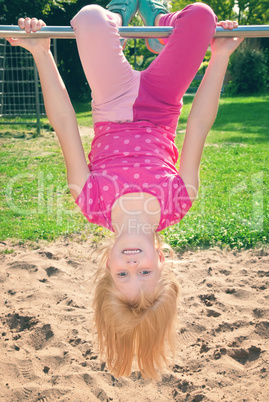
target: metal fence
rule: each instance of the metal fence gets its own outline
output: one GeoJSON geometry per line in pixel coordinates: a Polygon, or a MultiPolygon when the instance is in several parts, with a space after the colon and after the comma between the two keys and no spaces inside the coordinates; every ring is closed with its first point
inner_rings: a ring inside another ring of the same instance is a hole
{"type": "MultiPolygon", "coordinates": [[[[32,55],[26,50],[20,47],[13,47],[4,39],[0,39],[0,124],[17,125],[31,125],[36,126],[37,133],[40,133],[40,118],[46,115],[45,110],[41,87],[36,66],[32,55]]],[[[56,40],[53,39],[52,50],[56,58],[56,40]]]]}

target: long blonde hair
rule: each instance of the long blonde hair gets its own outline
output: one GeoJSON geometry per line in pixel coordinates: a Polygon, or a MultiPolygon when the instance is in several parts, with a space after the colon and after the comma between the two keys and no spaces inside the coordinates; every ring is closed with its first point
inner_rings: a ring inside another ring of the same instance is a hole
{"type": "MultiPolygon", "coordinates": [[[[138,302],[132,306],[116,288],[112,277],[106,264],[111,246],[106,246],[100,259],[100,264],[95,279],[95,290],[93,303],[95,322],[101,355],[104,355],[109,369],[115,377],[126,376],[130,375],[134,358],[136,357],[139,368],[143,377],[158,379],[158,369],[162,369],[164,365],[168,366],[166,346],[168,345],[173,355],[175,350],[175,338],[177,318],[177,300],[179,292],[179,286],[176,278],[169,268],[164,264],[161,277],[153,293],[149,295],[141,290],[138,302]]],[[[156,235],[156,247],[160,249],[163,245],[156,235]]]]}

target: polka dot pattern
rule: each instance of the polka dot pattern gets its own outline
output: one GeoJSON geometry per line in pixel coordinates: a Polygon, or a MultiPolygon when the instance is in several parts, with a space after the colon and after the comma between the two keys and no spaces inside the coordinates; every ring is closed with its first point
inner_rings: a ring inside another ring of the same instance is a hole
{"type": "Polygon", "coordinates": [[[156,127],[149,122],[119,123],[102,122],[95,125],[95,136],[92,143],[92,148],[89,156],[90,164],[90,174],[81,194],[76,201],[83,213],[89,221],[113,230],[111,223],[111,208],[115,201],[125,193],[138,192],[147,192],[157,198],[161,207],[161,218],[157,231],[161,230],[170,225],[178,223],[188,211],[191,205],[185,186],[175,167],[178,157],[178,152],[174,143],[174,135],[169,127],[156,127]]]}

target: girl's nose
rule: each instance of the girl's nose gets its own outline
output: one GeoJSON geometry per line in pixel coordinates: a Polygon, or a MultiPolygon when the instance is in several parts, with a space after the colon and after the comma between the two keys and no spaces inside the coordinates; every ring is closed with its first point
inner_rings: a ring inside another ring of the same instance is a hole
{"type": "Polygon", "coordinates": [[[131,258],[126,261],[128,263],[126,264],[133,265],[137,265],[138,263],[138,259],[134,258],[131,258]]]}

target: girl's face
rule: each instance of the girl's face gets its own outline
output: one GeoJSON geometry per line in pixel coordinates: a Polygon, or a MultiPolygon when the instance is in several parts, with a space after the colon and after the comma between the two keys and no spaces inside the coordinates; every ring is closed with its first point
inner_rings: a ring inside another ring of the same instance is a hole
{"type": "Polygon", "coordinates": [[[164,258],[162,252],[156,250],[154,244],[146,239],[138,236],[130,236],[116,241],[109,256],[107,266],[110,271],[117,289],[131,302],[136,302],[140,293],[141,287],[147,293],[153,291],[161,275],[162,266],[161,262],[164,258]]]}

